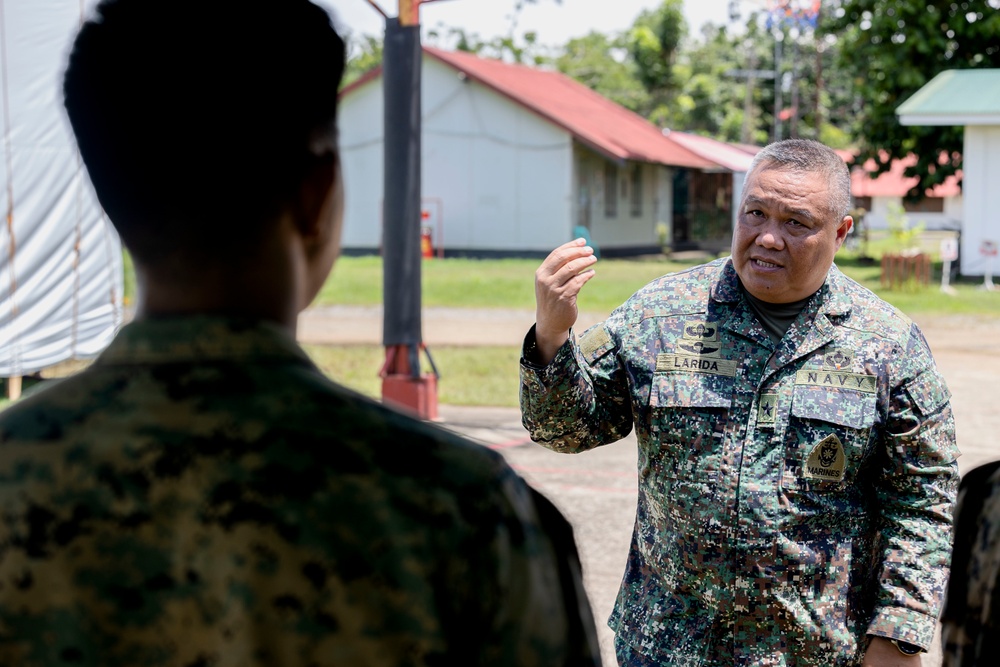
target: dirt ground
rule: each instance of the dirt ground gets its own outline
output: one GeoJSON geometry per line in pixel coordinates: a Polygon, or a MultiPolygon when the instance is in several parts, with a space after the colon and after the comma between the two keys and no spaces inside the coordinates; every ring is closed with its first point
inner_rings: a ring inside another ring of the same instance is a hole
{"type": "MultiPolygon", "coordinates": [[[[441,425],[501,452],[516,470],[552,500],[572,522],[584,566],[585,583],[597,623],[605,665],[614,665],[613,635],[605,623],[613,605],[624,568],[634,518],[637,490],[636,467],[636,445],[634,436],[594,451],[572,456],[557,454],[530,442],[515,409],[441,406],[441,425]]],[[[962,473],[982,463],[1000,458],[1000,443],[992,439],[1000,434],[1000,403],[993,385],[1000,377],[1000,321],[973,317],[917,318],[951,391],[959,445],[963,453],[959,461],[962,473]]],[[[454,309],[425,309],[423,315],[424,341],[431,345],[518,345],[535,318],[532,311],[469,311],[454,309]]],[[[381,343],[382,312],[380,307],[329,307],[309,310],[299,318],[299,337],[303,342],[337,344],[381,343]]],[[[922,659],[924,667],[939,667],[941,653],[936,647],[922,659]]],[[[580,330],[604,317],[599,314],[583,313],[578,324],[580,330]]]]}

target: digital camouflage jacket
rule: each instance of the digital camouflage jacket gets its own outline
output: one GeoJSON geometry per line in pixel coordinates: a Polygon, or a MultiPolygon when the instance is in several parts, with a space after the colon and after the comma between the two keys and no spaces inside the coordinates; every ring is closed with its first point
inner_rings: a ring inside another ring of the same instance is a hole
{"type": "Polygon", "coordinates": [[[962,477],[955,512],[955,536],[950,577],[942,620],[941,636],[943,667],[983,667],[997,663],[1000,652],[1000,461],[993,461],[970,470],[962,477]]]}
{"type": "Polygon", "coordinates": [[[635,427],[639,445],[639,494],[635,527],[623,581],[609,625],[638,652],[669,665],[839,666],[860,664],[869,633],[929,647],[948,575],[952,511],[958,480],[954,428],[948,393],[921,332],[908,318],[832,267],[825,284],[811,299],[778,345],[773,345],[744,298],[733,266],[727,258],[656,280],[634,295],[605,321],[565,345],[545,369],[522,361],[521,402],[524,423],[536,441],[558,452],[580,452],[621,439],[635,427]]]}
{"type": "Polygon", "coordinates": [[[590,665],[598,663],[594,626],[582,587],[571,530],[556,510],[533,491],[494,452],[376,404],[328,381],[286,332],[274,326],[204,318],[138,321],[125,327],[92,367],[20,401],[0,414],[0,665],[27,667],[244,667],[494,665],[590,665]]]}

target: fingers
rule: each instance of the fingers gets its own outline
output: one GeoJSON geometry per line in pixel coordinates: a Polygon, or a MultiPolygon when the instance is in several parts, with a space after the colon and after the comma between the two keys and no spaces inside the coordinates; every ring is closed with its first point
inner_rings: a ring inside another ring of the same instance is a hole
{"type": "MultiPolygon", "coordinates": [[[[576,276],[592,265],[596,263],[597,259],[592,248],[582,239],[576,239],[553,250],[542,263],[536,272],[536,281],[542,281],[553,287],[560,287],[570,282],[576,276]]],[[[582,282],[578,284],[582,286],[582,282]]]]}
{"type": "Polygon", "coordinates": [[[577,297],[581,289],[596,273],[590,268],[597,260],[591,247],[587,246],[584,239],[576,239],[557,248],[548,255],[536,272],[535,277],[536,305],[536,332],[539,338],[563,339],[575,322],[578,314],[577,297]]]}

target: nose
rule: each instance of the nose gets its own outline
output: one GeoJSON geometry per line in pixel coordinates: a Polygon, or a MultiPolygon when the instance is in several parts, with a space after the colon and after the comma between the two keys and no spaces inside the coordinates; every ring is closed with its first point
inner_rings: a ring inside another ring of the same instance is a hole
{"type": "Polygon", "coordinates": [[[778,230],[776,230],[774,224],[770,221],[761,227],[755,241],[756,245],[760,247],[775,250],[782,250],[784,247],[784,242],[778,230]]]}

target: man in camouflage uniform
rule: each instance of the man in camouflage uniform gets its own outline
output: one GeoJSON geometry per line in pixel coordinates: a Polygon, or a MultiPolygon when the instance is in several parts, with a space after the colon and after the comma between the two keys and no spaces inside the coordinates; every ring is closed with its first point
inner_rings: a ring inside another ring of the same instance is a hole
{"type": "Polygon", "coordinates": [[[955,540],[941,632],[943,667],[985,667],[997,664],[1000,654],[1000,461],[995,461],[970,470],[962,477],[955,512],[955,540]]]}
{"type": "Polygon", "coordinates": [[[90,369],[21,401],[0,415],[0,666],[86,665],[94,667],[548,665],[598,664],[596,639],[568,524],[493,452],[378,405],[327,380],[294,342],[297,313],[318,293],[336,257],[343,213],[335,118],[345,47],[324,11],[304,0],[122,0],[105,2],[77,36],[65,79],[65,104],[99,199],[133,255],[139,280],[139,311],[90,369]]]}
{"type": "Polygon", "coordinates": [[[730,257],[655,280],[575,341],[578,291],[593,275],[594,253],[580,239],[554,250],[536,272],[537,319],[523,350],[521,400],[524,423],[536,441],[558,452],[578,452],[619,440],[635,426],[639,444],[639,494],[636,521],[624,579],[610,621],[622,665],[792,666],[915,665],[932,640],[948,570],[951,513],[957,485],[956,450],[949,395],[922,334],[908,318],[841,273],[832,262],[851,226],[849,172],[836,153],[816,142],[792,140],[761,150],[748,173],[730,257]]]}

